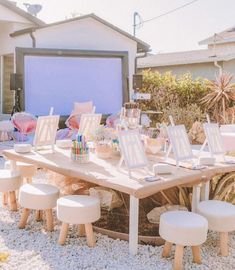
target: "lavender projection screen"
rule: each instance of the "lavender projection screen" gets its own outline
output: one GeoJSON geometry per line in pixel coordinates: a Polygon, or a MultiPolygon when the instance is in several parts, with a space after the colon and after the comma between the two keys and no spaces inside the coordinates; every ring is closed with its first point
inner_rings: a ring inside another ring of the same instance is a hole
{"type": "Polygon", "coordinates": [[[104,114],[119,112],[123,102],[122,75],[122,58],[85,57],[41,56],[24,55],[24,87],[25,111],[29,112],[36,115],[48,115],[50,107],[54,107],[54,114],[69,115],[72,110],[74,102],[83,102],[92,100],[96,108],[96,112],[104,114]]]}

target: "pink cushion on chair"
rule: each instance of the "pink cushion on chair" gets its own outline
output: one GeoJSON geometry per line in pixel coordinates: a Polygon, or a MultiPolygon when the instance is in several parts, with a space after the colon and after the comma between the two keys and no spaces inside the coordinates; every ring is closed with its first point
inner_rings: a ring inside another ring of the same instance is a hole
{"type": "Polygon", "coordinates": [[[65,123],[68,128],[73,129],[79,129],[79,125],[81,116],[81,114],[74,114],[72,113],[66,121],[65,123]]]}
{"type": "Polygon", "coordinates": [[[37,123],[37,120],[35,116],[31,114],[25,112],[21,112],[19,113],[15,113],[12,117],[11,119],[12,123],[14,126],[20,133],[27,134],[33,133],[35,131],[37,123]]]}
{"type": "Polygon", "coordinates": [[[68,127],[71,129],[79,129],[79,126],[81,115],[87,113],[93,113],[93,102],[91,101],[86,102],[81,103],[75,102],[74,105],[74,109],[69,117],[66,121],[65,123],[67,127],[68,127]]]}

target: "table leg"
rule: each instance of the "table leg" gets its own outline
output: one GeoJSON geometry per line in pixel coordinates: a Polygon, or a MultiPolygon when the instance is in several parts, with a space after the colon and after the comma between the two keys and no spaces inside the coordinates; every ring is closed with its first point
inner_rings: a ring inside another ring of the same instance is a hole
{"type": "Polygon", "coordinates": [[[205,182],[207,183],[202,183],[201,192],[201,198],[200,196],[201,201],[208,200],[209,200],[210,185],[210,181],[205,182]]]}
{"type": "Polygon", "coordinates": [[[139,199],[131,195],[130,196],[130,209],[129,228],[129,250],[130,254],[135,255],[137,254],[138,250],[138,229],[139,211],[139,199]]]}
{"type": "Polygon", "coordinates": [[[201,189],[199,185],[194,185],[193,188],[192,201],[192,205],[191,210],[192,212],[196,212],[197,210],[198,203],[200,202],[200,193],[201,189]]]}
{"type": "Polygon", "coordinates": [[[10,160],[10,170],[12,171],[16,171],[17,169],[16,161],[14,160],[10,160]]]}

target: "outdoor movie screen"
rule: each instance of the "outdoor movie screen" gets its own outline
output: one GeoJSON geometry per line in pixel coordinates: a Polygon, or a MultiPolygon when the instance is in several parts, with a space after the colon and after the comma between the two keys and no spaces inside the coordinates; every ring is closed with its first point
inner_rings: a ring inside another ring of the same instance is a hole
{"type": "Polygon", "coordinates": [[[38,56],[26,55],[24,61],[24,82],[25,104],[25,111],[37,115],[48,115],[50,107],[54,107],[54,114],[69,115],[72,111],[74,102],[84,102],[92,100],[96,108],[96,112],[104,114],[115,113],[119,111],[122,106],[123,101],[122,78],[122,62],[121,58],[86,57],[50,56],[38,56]]]}

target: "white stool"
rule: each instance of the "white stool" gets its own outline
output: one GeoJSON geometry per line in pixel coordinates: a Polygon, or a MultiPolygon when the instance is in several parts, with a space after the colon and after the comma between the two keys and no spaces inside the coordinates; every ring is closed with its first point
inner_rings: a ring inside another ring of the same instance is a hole
{"type": "Polygon", "coordinates": [[[80,225],[80,228],[83,232],[79,235],[84,234],[84,224],[85,226],[85,231],[87,239],[87,243],[89,247],[95,247],[95,241],[93,232],[92,223],[96,221],[100,218],[100,204],[99,199],[91,196],[83,195],[69,195],[58,199],[57,204],[57,218],[62,222],[62,226],[59,238],[59,244],[63,245],[65,242],[67,236],[69,224],[76,224],[80,225]]]}
{"type": "Polygon", "coordinates": [[[53,231],[54,227],[53,223],[52,208],[56,207],[56,202],[59,196],[59,189],[54,186],[46,184],[26,184],[22,186],[21,187],[19,193],[19,204],[23,207],[23,211],[19,224],[19,228],[21,229],[25,228],[30,211],[31,210],[44,210],[46,214],[47,230],[49,231],[53,231]]]}
{"type": "Polygon", "coordinates": [[[162,238],[166,241],[163,250],[162,257],[168,257],[171,250],[172,244],[176,244],[176,247],[174,259],[174,265],[173,269],[178,270],[182,269],[183,252],[184,246],[191,246],[195,263],[201,263],[200,249],[200,245],[206,241],[208,228],[208,224],[207,220],[203,217],[197,214],[191,212],[181,211],[170,211],[161,215],[160,220],[159,233],[162,238]]]}
{"type": "MultiPolygon", "coordinates": [[[[4,194],[9,194],[10,202],[10,209],[13,211],[17,211],[17,209],[16,196],[15,191],[19,189],[21,185],[21,178],[19,172],[12,172],[9,170],[0,170],[0,193],[1,191],[4,199],[4,194]]],[[[5,199],[2,200],[5,202],[5,199]]]]}
{"type": "Polygon", "coordinates": [[[220,233],[220,254],[223,256],[228,256],[228,232],[231,232],[235,230],[235,206],[229,203],[221,201],[215,200],[207,200],[199,203],[197,207],[197,213],[198,213],[203,216],[208,220],[208,226],[210,230],[215,231],[220,233]]]}
{"type": "MultiPolygon", "coordinates": [[[[22,180],[25,180],[26,183],[31,183],[32,181],[32,177],[36,174],[37,170],[37,167],[35,165],[22,162],[18,162],[17,161],[16,166],[17,171],[19,171],[22,177],[22,180]]],[[[5,169],[11,169],[10,162],[11,161],[6,161],[5,164],[5,169]]]]}

